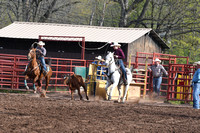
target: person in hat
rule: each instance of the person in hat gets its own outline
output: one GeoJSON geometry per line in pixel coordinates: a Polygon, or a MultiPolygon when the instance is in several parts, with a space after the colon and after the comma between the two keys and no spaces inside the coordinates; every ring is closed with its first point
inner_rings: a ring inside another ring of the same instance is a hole
{"type": "Polygon", "coordinates": [[[114,58],[117,59],[117,63],[118,63],[121,69],[124,76],[124,84],[127,85],[127,78],[126,69],[123,62],[123,59],[125,59],[125,56],[123,50],[121,49],[121,45],[117,42],[113,42],[112,44],[111,42],[111,47],[113,47],[114,51],[114,58]]]}
{"type": "MultiPolygon", "coordinates": [[[[36,58],[40,60],[43,67],[43,75],[46,76],[47,72],[47,68],[45,62],[44,57],[46,54],[46,50],[43,46],[45,45],[45,43],[41,41],[40,41],[36,43],[32,43],[35,44],[37,44],[36,50],[37,48],[36,54],[36,58]]],[[[28,71],[27,68],[29,67],[30,63],[29,61],[29,63],[26,67],[24,72],[22,73],[25,75],[26,75],[28,71]]]]}
{"type": "MultiPolygon", "coordinates": [[[[101,57],[103,56],[98,55],[100,56],[95,57],[96,60],[93,61],[92,64],[104,65],[104,61],[106,61],[101,57]],[[98,62],[99,60],[99,64],[98,62]]],[[[103,67],[99,66],[97,66],[97,74],[100,75],[105,75],[104,69],[105,70],[107,70],[103,67]],[[101,73],[100,74],[100,72],[101,72],[101,73]]],[[[97,79],[101,79],[101,77],[99,76],[97,76],[97,79]]],[[[103,80],[106,78],[102,77],[103,80]]]]}
{"type": "Polygon", "coordinates": [[[164,67],[159,63],[161,63],[161,59],[160,61],[157,57],[154,61],[154,64],[150,67],[148,69],[151,73],[152,71],[153,81],[153,92],[157,93],[157,96],[161,95],[160,94],[160,85],[161,87],[163,72],[165,76],[168,76],[168,74],[164,67]]]}
{"type": "Polygon", "coordinates": [[[43,74],[45,77],[47,73],[47,69],[45,61],[44,56],[46,56],[46,52],[47,52],[45,48],[44,47],[45,43],[43,41],[39,41],[37,44],[39,45],[36,47],[37,51],[37,58],[40,60],[43,67],[43,74]]]}
{"type": "Polygon", "coordinates": [[[199,109],[199,100],[200,86],[200,61],[196,62],[193,64],[196,65],[197,70],[195,72],[193,76],[192,82],[193,90],[193,108],[195,109],[199,109]]]}

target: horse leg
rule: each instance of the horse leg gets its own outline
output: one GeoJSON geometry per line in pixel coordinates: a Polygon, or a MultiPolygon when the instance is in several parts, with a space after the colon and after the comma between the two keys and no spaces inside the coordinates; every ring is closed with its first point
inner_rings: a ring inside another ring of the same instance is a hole
{"type": "Polygon", "coordinates": [[[121,86],[122,85],[118,84],[118,90],[119,94],[118,98],[118,102],[120,102],[121,96],[121,86]]]}
{"type": "Polygon", "coordinates": [[[124,103],[126,99],[129,86],[129,84],[125,86],[125,90],[124,95],[122,101],[124,103]]]}
{"type": "Polygon", "coordinates": [[[87,89],[84,83],[82,86],[84,88],[85,96],[86,94],[86,99],[89,100],[89,98],[87,94],[87,89]]]}
{"type": "Polygon", "coordinates": [[[80,98],[80,100],[83,100],[80,90],[80,86],[76,89],[78,89],[78,94],[80,98]]]}
{"type": "Polygon", "coordinates": [[[130,71],[127,77],[127,82],[129,83],[125,86],[125,90],[124,95],[122,100],[123,104],[127,98],[127,95],[130,84],[132,80],[132,75],[130,71]]]}
{"type": "Polygon", "coordinates": [[[44,95],[46,98],[46,92],[48,88],[50,78],[47,74],[46,79],[45,93],[44,91],[45,94],[44,95]]]}
{"type": "Polygon", "coordinates": [[[36,93],[36,87],[34,82],[33,85],[34,93],[36,93]]]}
{"type": "Polygon", "coordinates": [[[112,96],[113,89],[118,85],[118,82],[114,82],[113,86],[110,88],[110,90],[108,100],[111,100],[112,96]]]}
{"type": "Polygon", "coordinates": [[[24,83],[27,91],[28,89],[29,91],[29,88],[27,84],[27,79],[29,78],[26,74],[25,76],[24,83]]]}
{"type": "Polygon", "coordinates": [[[106,91],[107,96],[109,97],[108,91],[108,87],[112,84],[108,81],[107,81],[105,89],[106,91]]]}
{"type": "Polygon", "coordinates": [[[71,100],[74,100],[74,97],[73,96],[74,90],[71,89],[71,100]]]}

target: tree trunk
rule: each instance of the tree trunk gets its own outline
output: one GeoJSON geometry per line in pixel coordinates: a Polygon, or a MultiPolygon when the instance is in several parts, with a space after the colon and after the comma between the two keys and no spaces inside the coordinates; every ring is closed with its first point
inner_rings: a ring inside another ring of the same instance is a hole
{"type": "Polygon", "coordinates": [[[102,13],[100,22],[100,26],[103,26],[105,16],[105,12],[107,3],[107,0],[104,0],[102,13]]]}

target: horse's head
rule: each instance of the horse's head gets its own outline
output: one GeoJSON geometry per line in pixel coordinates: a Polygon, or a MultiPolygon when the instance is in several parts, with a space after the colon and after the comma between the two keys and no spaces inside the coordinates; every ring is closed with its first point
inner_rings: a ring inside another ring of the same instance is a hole
{"type": "Polygon", "coordinates": [[[35,48],[31,48],[29,51],[28,55],[27,56],[28,60],[30,60],[36,57],[36,49],[35,48]]]}
{"type": "Polygon", "coordinates": [[[105,62],[108,67],[111,63],[115,62],[114,61],[114,53],[112,52],[108,52],[108,53],[105,58],[105,62]]]}

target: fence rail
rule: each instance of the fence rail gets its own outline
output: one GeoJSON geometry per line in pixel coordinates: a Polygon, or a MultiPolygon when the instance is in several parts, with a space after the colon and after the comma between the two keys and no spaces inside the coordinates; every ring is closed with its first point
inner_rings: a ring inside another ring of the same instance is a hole
{"type": "MultiPolygon", "coordinates": [[[[28,63],[26,56],[20,55],[0,54],[0,88],[7,88],[15,90],[21,90],[25,89],[24,84],[24,76],[22,73],[24,72],[25,68],[28,63]]],[[[52,69],[53,73],[50,81],[49,88],[50,91],[66,91],[66,88],[63,83],[63,78],[65,74],[73,74],[76,67],[86,67],[89,62],[89,61],[84,60],[80,59],[71,59],[55,58],[51,58],[52,61],[51,64],[52,69]]],[[[32,81],[30,80],[28,80],[28,85],[32,86],[32,81]]],[[[43,79],[43,86],[45,81],[43,79]]],[[[48,58],[49,57],[45,58],[48,59],[48,58]]]]}

